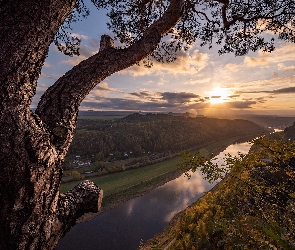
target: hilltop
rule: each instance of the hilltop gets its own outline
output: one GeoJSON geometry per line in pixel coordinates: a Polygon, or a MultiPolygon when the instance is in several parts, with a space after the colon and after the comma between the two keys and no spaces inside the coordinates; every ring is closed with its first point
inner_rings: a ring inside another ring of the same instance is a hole
{"type": "Polygon", "coordinates": [[[231,120],[214,118],[198,117],[193,118],[166,114],[144,114],[135,113],[119,119],[110,119],[106,120],[100,119],[78,119],[77,128],[73,141],[69,149],[65,164],[65,170],[77,169],[79,172],[81,167],[90,166],[87,171],[99,172],[99,174],[103,174],[125,170],[129,168],[144,166],[176,156],[180,151],[191,150],[212,142],[232,137],[242,138],[247,139],[264,133],[266,129],[248,120],[239,119],[231,120]]]}

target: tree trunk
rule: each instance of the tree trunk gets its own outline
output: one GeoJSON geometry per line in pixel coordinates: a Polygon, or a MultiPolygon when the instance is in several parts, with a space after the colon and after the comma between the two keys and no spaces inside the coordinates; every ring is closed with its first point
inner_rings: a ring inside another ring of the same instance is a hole
{"type": "Polygon", "coordinates": [[[64,0],[55,1],[47,0],[0,0],[0,134],[0,249],[53,249],[59,240],[75,223],[76,219],[86,212],[97,212],[100,207],[102,196],[102,190],[89,181],[84,181],[70,191],[64,194],[60,194],[59,189],[61,182],[63,161],[71,142],[76,125],[76,118],[79,105],[88,93],[100,82],[111,74],[135,64],[152,52],[157,46],[161,38],[180,19],[182,12],[182,1],[172,0],[170,6],[161,18],[147,29],[142,39],[125,49],[115,49],[109,37],[103,36],[99,53],[85,60],[68,72],[46,91],[41,100],[35,113],[30,112],[30,105],[36,90],[37,80],[39,76],[50,46],[58,29],[65,19],[72,11],[76,1],[64,0]]]}
{"type": "Polygon", "coordinates": [[[52,249],[65,232],[75,223],[77,217],[88,211],[95,211],[99,209],[102,192],[99,188],[86,181],[67,194],[59,195],[59,187],[61,182],[63,161],[71,138],[70,135],[65,146],[58,148],[52,140],[52,136],[40,118],[30,111],[30,105],[35,92],[37,80],[40,74],[42,66],[47,55],[49,46],[53,39],[55,34],[67,15],[72,12],[74,1],[64,1],[64,5],[47,1],[1,1],[0,6],[0,30],[1,52],[0,63],[1,67],[0,74],[0,146],[1,150],[0,159],[0,242],[1,249],[52,249]]]}

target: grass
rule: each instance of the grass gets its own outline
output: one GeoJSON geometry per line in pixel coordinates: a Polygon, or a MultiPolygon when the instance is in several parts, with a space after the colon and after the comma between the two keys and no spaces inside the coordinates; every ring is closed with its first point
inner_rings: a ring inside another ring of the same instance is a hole
{"type": "MultiPolygon", "coordinates": [[[[180,157],[176,157],[171,159],[145,167],[127,171],[94,178],[90,178],[90,180],[103,189],[104,193],[104,197],[111,194],[131,187],[141,182],[143,182],[156,177],[170,171],[175,169],[177,164],[181,162],[182,158],[180,157]]],[[[79,183],[79,181],[75,182],[72,182],[61,184],[61,192],[65,192],[69,190],[79,183]]]]}
{"type": "Polygon", "coordinates": [[[100,116],[78,116],[78,119],[82,119],[95,120],[109,120],[120,119],[126,116],[110,116],[102,115],[100,116]]]}
{"type": "MultiPolygon", "coordinates": [[[[183,160],[181,156],[178,156],[171,159],[165,160],[165,161],[148,166],[136,169],[118,173],[108,175],[99,177],[90,178],[90,180],[103,189],[104,193],[104,197],[121,191],[125,189],[130,188],[138,184],[143,183],[147,181],[169,172],[176,169],[177,164],[182,162],[183,160]]],[[[210,154],[219,150],[229,144],[233,142],[236,138],[230,138],[212,143],[198,150],[205,153],[203,154],[210,154]]],[[[66,192],[72,188],[81,181],[74,181],[76,182],[63,183],[61,186],[61,192],[66,192]]]]}
{"type": "Polygon", "coordinates": [[[87,132],[87,129],[76,129],[75,133],[77,134],[81,134],[87,132]]]}

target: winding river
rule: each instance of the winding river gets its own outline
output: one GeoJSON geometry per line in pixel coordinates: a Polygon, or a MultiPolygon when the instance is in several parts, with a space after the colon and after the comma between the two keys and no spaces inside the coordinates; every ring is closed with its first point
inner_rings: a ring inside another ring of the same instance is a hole
{"type": "MultiPolygon", "coordinates": [[[[153,190],[149,193],[143,196],[132,199],[114,208],[104,212],[91,221],[78,224],[69,231],[60,241],[55,250],[81,250],[85,249],[90,250],[136,250],[141,243],[151,238],[156,234],[163,231],[175,214],[183,210],[203,195],[203,193],[211,189],[216,184],[211,184],[204,180],[199,172],[195,172],[189,180],[185,175],[175,179],[153,190]]],[[[217,156],[219,162],[221,163],[225,154],[237,155],[237,152],[247,153],[250,147],[249,143],[239,143],[237,144],[232,144],[217,156]]]]}

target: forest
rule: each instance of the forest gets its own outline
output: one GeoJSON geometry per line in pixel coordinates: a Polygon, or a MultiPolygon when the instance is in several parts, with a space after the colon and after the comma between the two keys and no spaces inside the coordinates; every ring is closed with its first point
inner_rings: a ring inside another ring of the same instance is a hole
{"type": "Polygon", "coordinates": [[[232,137],[243,138],[252,138],[265,132],[264,128],[250,121],[238,119],[232,120],[202,117],[190,118],[192,117],[175,116],[167,114],[153,114],[149,113],[144,115],[137,113],[115,120],[87,119],[78,119],[77,129],[72,143],[66,158],[65,169],[77,168],[79,162],[89,164],[89,162],[96,164],[97,168],[101,168],[105,165],[101,163],[137,158],[137,161],[145,165],[157,158],[163,158],[173,156],[181,151],[193,149],[214,141],[232,137]]]}
{"type": "MultiPolygon", "coordinates": [[[[294,223],[295,215],[294,205],[295,191],[294,185],[295,153],[295,123],[291,126],[286,128],[283,135],[275,134],[258,138],[253,141],[253,146],[248,154],[235,157],[228,155],[226,159],[227,172],[222,181],[197,201],[173,219],[171,225],[160,235],[150,241],[143,249],[153,249],[162,247],[169,244],[169,249],[295,249],[295,227],[294,223]]],[[[200,158],[196,157],[189,159],[189,164],[194,168],[203,171],[210,167],[214,171],[214,166],[210,164],[210,158],[207,165],[203,170],[199,168],[200,158]]],[[[206,174],[207,178],[213,177],[206,174]]],[[[215,168],[214,174],[218,174],[215,168]]]]}

